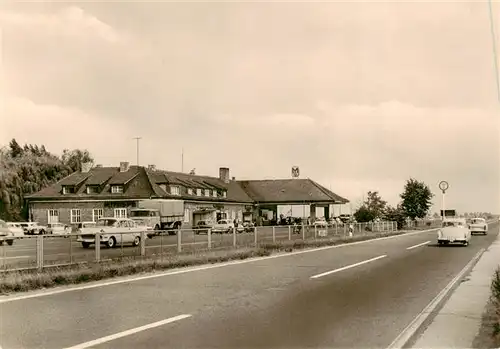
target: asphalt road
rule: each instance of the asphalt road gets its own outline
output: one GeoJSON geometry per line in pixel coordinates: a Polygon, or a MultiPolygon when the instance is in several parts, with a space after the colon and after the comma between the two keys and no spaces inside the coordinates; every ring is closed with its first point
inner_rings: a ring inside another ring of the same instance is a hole
{"type": "MultiPolygon", "coordinates": [[[[76,237],[68,238],[57,236],[44,236],[44,265],[61,264],[73,262],[91,261],[95,260],[95,248],[92,244],[91,249],[84,249],[80,243],[76,241],[76,237]]],[[[22,239],[17,239],[11,247],[6,244],[0,247],[0,268],[23,268],[36,266],[36,236],[29,236],[22,239]]],[[[146,240],[146,256],[163,253],[177,253],[177,236],[162,235],[146,240]]],[[[181,241],[182,251],[204,250],[208,249],[208,238],[206,234],[195,235],[191,230],[182,231],[181,241]]],[[[125,244],[112,249],[101,246],[101,258],[104,259],[135,256],[140,256],[140,248],[125,244]]],[[[233,234],[211,234],[211,240],[213,249],[228,247],[233,245],[233,234]]],[[[254,233],[249,232],[236,234],[236,245],[241,246],[253,246],[255,239],[254,233]]],[[[257,231],[257,238],[260,243],[273,241],[273,227],[259,227],[257,231]]],[[[275,227],[275,241],[289,240],[289,227],[275,227]]],[[[329,235],[344,235],[343,229],[329,228],[329,235]]],[[[306,238],[314,238],[314,227],[307,232],[306,238]]],[[[291,234],[291,239],[301,239],[303,234],[291,234]]]]}
{"type": "Polygon", "coordinates": [[[4,348],[187,348],[355,348],[386,348],[399,334],[482,248],[488,247],[496,237],[499,229],[497,223],[491,225],[488,236],[474,236],[469,247],[455,246],[437,247],[435,232],[426,232],[303,253],[290,254],[279,257],[272,256],[265,259],[164,275],[85,289],[77,288],[67,292],[25,299],[0,300],[0,345],[4,348]]]}

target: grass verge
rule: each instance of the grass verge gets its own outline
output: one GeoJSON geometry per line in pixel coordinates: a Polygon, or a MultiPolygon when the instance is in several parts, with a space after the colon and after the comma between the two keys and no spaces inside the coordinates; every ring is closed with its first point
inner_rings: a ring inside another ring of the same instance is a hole
{"type": "Polygon", "coordinates": [[[213,251],[199,251],[194,253],[165,256],[162,260],[147,258],[139,260],[135,259],[123,259],[116,261],[97,263],[90,263],[50,268],[40,271],[32,270],[5,272],[0,277],[0,294],[4,295],[17,292],[23,292],[46,288],[51,288],[64,285],[79,284],[92,281],[97,281],[111,278],[191,266],[218,263],[236,260],[242,260],[250,258],[267,256],[275,252],[290,252],[309,248],[322,247],[368,240],[378,238],[406,234],[402,231],[397,232],[373,233],[351,237],[346,237],[323,238],[315,240],[296,240],[262,244],[258,247],[254,247],[213,251]]]}
{"type": "Polygon", "coordinates": [[[473,343],[473,348],[487,349],[492,348],[500,348],[500,267],[494,273],[491,283],[491,295],[485,311],[483,314],[480,330],[473,343]]]}

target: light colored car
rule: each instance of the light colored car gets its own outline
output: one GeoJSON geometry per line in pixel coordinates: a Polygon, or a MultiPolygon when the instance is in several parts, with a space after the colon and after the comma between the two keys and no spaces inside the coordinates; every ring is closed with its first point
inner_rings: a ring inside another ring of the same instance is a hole
{"type": "Polygon", "coordinates": [[[6,222],[2,220],[0,220],[0,246],[4,244],[5,241],[9,245],[13,245],[13,243],[15,239],[14,235],[10,230],[6,222]]]}
{"type": "Polygon", "coordinates": [[[469,224],[469,228],[471,232],[471,234],[477,233],[481,233],[485,235],[487,235],[488,229],[488,225],[485,219],[476,217],[471,219],[469,224]]]}
{"type": "MultiPolygon", "coordinates": [[[[226,219],[221,219],[223,220],[219,220],[216,224],[215,223],[212,229],[212,233],[232,233],[234,228],[235,228],[235,224],[230,220],[226,219]]],[[[244,228],[243,224],[239,224],[236,228],[236,232],[241,233],[245,231],[245,226],[244,228]]]]}
{"type": "Polygon", "coordinates": [[[438,230],[437,237],[439,245],[454,243],[460,243],[466,246],[469,244],[471,237],[471,232],[469,229],[465,218],[445,218],[442,223],[442,227],[438,230]]]}
{"type": "Polygon", "coordinates": [[[67,235],[71,234],[71,227],[62,223],[50,223],[48,224],[47,225],[47,232],[48,234],[59,235],[67,235]]]}
{"type": "Polygon", "coordinates": [[[36,222],[20,222],[19,224],[23,227],[25,236],[26,235],[42,235],[46,233],[47,229],[47,227],[40,225],[36,222]]]}
{"type": "Polygon", "coordinates": [[[101,218],[96,221],[95,227],[85,227],[81,229],[80,235],[76,241],[81,242],[84,248],[89,248],[91,244],[95,244],[95,234],[100,232],[100,244],[107,246],[109,249],[123,244],[131,244],[136,247],[140,244],[141,232],[145,231],[144,227],[137,226],[137,225],[132,219],[126,218],[101,218]]]}
{"type": "Polygon", "coordinates": [[[7,225],[9,229],[13,234],[16,238],[20,238],[24,237],[24,230],[20,224],[21,223],[13,222],[7,222],[7,225]]]}

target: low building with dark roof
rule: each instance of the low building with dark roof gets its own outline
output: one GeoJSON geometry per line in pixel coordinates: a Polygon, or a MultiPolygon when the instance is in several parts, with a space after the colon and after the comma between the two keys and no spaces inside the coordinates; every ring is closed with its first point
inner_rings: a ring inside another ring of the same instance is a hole
{"type": "Polygon", "coordinates": [[[343,198],[310,179],[251,180],[247,181],[237,181],[234,177],[230,179],[228,168],[219,168],[219,177],[202,176],[169,171],[157,170],[153,167],[131,166],[126,162],[122,162],[119,167],[83,166],[82,171],[74,173],[54,184],[36,193],[26,197],[29,207],[30,220],[44,224],[52,222],[62,222],[68,224],[76,224],[87,221],[94,221],[100,217],[127,217],[131,208],[136,208],[141,200],[156,199],[175,199],[184,201],[184,213],[183,226],[191,226],[199,220],[216,221],[222,218],[255,221],[262,224],[263,211],[274,212],[272,221],[277,219],[277,205],[311,205],[311,215],[314,216],[315,207],[325,207],[325,217],[329,217],[330,205],[349,203],[347,199],[343,198]]]}

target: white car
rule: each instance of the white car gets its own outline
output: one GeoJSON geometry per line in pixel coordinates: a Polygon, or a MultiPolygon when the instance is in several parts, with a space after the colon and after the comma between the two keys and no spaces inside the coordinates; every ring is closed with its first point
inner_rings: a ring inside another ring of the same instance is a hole
{"type": "Polygon", "coordinates": [[[438,244],[440,245],[454,243],[460,243],[466,246],[469,244],[471,237],[471,232],[469,229],[465,218],[445,218],[442,223],[442,227],[438,231],[438,244]]]}
{"type": "Polygon", "coordinates": [[[48,234],[59,235],[67,236],[67,235],[71,234],[71,227],[62,223],[51,223],[47,224],[47,232],[48,234]]]}
{"type": "Polygon", "coordinates": [[[24,237],[24,230],[20,224],[21,223],[13,222],[7,222],[8,229],[11,231],[16,238],[20,238],[24,237]]]}
{"type": "Polygon", "coordinates": [[[81,234],[78,238],[77,241],[82,243],[83,248],[89,248],[91,244],[95,244],[95,234],[100,232],[100,243],[110,248],[116,247],[118,245],[127,244],[131,244],[136,247],[140,244],[141,232],[145,231],[144,227],[137,226],[137,225],[132,219],[124,218],[101,218],[96,221],[95,227],[86,227],[81,229],[81,234]]]}
{"type": "Polygon", "coordinates": [[[23,227],[24,233],[24,234],[29,235],[42,235],[46,233],[47,229],[47,227],[40,225],[36,222],[20,222],[21,227],[23,227]]]}
{"type": "Polygon", "coordinates": [[[0,220],[0,246],[4,244],[5,241],[9,245],[13,245],[15,238],[12,232],[10,231],[8,226],[6,222],[2,220],[0,220]]]}
{"type": "Polygon", "coordinates": [[[477,233],[481,233],[485,235],[487,235],[488,229],[488,225],[485,219],[483,218],[472,218],[469,224],[469,229],[471,230],[471,234],[477,233]]]}

